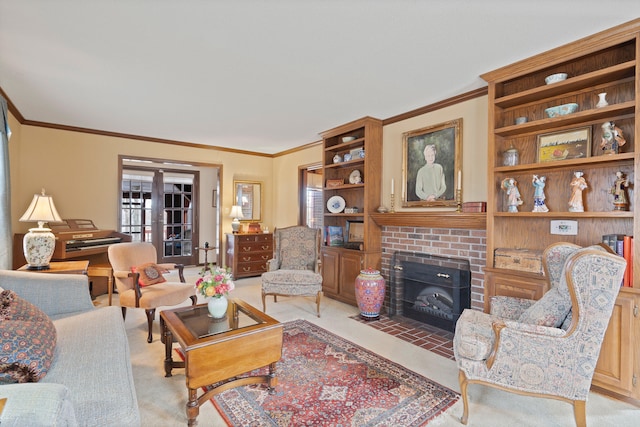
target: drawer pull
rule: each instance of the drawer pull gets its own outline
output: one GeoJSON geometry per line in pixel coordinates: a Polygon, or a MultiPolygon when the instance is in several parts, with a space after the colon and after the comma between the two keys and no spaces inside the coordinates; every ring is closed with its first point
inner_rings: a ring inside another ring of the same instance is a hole
{"type": "Polygon", "coordinates": [[[435,276],[443,278],[447,278],[447,279],[451,277],[449,276],[451,275],[442,273],[437,273],[437,275],[435,276]]]}
{"type": "Polygon", "coordinates": [[[243,267],[243,271],[246,272],[248,272],[252,269],[249,267],[243,267]]]}
{"type": "Polygon", "coordinates": [[[269,256],[267,255],[262,255],[262,259],[264,260],[268,260],[269,258],[269,256]]]}
{"type": "Polygon", "coordinates": [[[269,245],[264,245],[263,244],[262,249],[265,250],[269,249],[269,245]]]}
{"type": "Polygon", "coordinates": [[[251,250],[252,248],[250,247],[242,247],[242,250],[246,252],[252,251],[251,250]]]}
{"type": "Polygon", "coordinates": [[[251,259],[251,257],[243,257],[243,261],[247,262],[245,261],[250,261],[251,259]]]}

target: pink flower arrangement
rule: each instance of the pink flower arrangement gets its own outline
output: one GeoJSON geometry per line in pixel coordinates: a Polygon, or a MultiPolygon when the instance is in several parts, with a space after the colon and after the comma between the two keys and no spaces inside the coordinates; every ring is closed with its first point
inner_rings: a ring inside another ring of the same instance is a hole
{"type": "Polygon", "coordinates": [[[212,297],[219,298],[228,295],[228,292],[232,291],[235,287],[232,279],[232,275],[229,269],[224,269],[220,267],[215,267],[211,264],[208,270],[203,269],[200,273],[201,277],[197,280],[195,285],[197,290],[205,297],[212,297]]]}

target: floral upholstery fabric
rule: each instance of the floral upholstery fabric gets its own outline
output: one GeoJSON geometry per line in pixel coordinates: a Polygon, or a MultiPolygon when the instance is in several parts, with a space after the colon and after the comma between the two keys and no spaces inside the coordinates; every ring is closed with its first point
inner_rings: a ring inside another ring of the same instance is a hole
{"type": "Polygon", "coordinates": [[[510,319],[515,320],[519,318],[525,310],[532,306],[535,302],[535,300],[502,296],[494,296],[490,298],[490,313],[493,315],[503,319],[510,319]]]}
{"type": "Polygon", "coordinates": [[[11,290],[0,291],[0,384],[9,383],[37,382],[45,376],[51,366],[54,356],[57,338],[56,330],[53,323],[45,313],[33,304],[21,298],[11,290]]]}
{"type": "Polygon", "coordinates": [[[620,286],[626,263],[622,257],[591,248],[574,253],[569,256],[564,268],[570,268],[566,285],[575,296],[572,307],[575,327],[570,333],[557,328],[506,321],[506,327],[500,331],[493,364],[490,369],[482,356],[487,350],[471,351],[469,345],[473,340],[484,341],[492,334],[490,322],[482,316],[466,314],[467,309],[458,320],[454,342],[454,354],[459,368],[469,380],[513,390],[563,397],[572,400],[586,400],[604,336],[620,286]]]}
{"type": "Polygon", "coordinates": [[[315,271],[318,257],[316,240],[317,230],[307,227],[290,227],[277,230],[274,237],[276,250],[275,257],[276,263],[270,264],[270,268],[286,270],[308,270],[315,271]]]}
{"type": "Polygon", "coordinates": [[[467,359],[479,361],[486,360],[490,353],[495,339],[492,327],[493,322],[502,320],[500,317],[485,313],[475,310],[465,309],[458,320],[456,326],[456,332],[454,336],[454,348],[459,356],[467,359]]]}
{"type": "Polygon", "coordinates": [[[320,230],[304,226],[293,226],[274,230],[274,239],[275,245],[274,258],[268,261],[268,272],[262,274],[262,291],[263,311],[266,311],[265,295],[307,296],[316,296],[316,302],[319,317],[320,298],[322,294],[322,283],[323,279],[319,271],[320,230]]]}
{"type": "Polygon", "coordinates": [[[558,288],[553,288],[544,294],[542,298],[526,309],[518,319],[519,322],[543,326],[558,327],[562,324],[567,315],[571,309],[571,300],[568,290],[565,292],[560,292],[558,288]]]}

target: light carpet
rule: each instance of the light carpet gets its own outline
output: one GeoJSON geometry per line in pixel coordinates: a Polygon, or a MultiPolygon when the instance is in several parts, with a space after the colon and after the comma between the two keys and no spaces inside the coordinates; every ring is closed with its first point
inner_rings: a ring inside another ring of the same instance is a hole
{"type": "MultiPolygon", "coordinates": [[[[427,425],[429,421],[455,403],[459,397],[457,393],[431,380],[304,320],[284,323],[283,355],[277,366],[278,383],[275,394],[269,394],[267,386],[263,384],[240,387],[223,392],[212,399],[230,426],[334,426],[338,425],[415,427],[427,425]]],[[[264,369],[253,371],[252,375],[264,375],[268,371],[264,369]]]]}

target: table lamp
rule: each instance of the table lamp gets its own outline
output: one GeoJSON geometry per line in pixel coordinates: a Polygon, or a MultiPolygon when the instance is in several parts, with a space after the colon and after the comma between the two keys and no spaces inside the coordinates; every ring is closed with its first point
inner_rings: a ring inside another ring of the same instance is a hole
{"type": "Polygon", "coordinates": [[[231,209],[230,216],[233,220],[231,224],[233,233],[238,233],[240,228],[240,223],[239,219],[243,219],[243,215],[241,206],[237,205],[233,205],[231,209]]]}
{"type": "Polygon", "coordinates": [[[45,195],[45,190],[43,189],[41,194],[34,195],[33,199],[27,210],[19,220],[21,222],[38,222],[38,228],[30,228],[28,233],[24,235],[23,244],[23,250],[25,258],[28,264],[27,270],[44,270],[49,269],[49,263],[53,255],[55,244],[55,236],[50,229],[43,226],[47,222],[58,222],[62,220],[56,209],[51,196],[45,195]]]}

